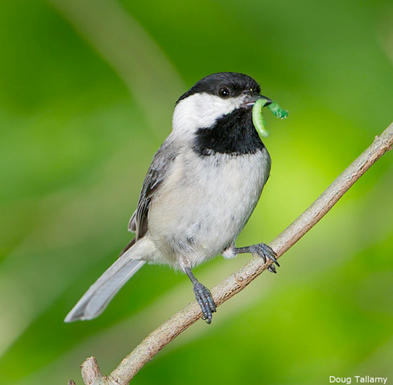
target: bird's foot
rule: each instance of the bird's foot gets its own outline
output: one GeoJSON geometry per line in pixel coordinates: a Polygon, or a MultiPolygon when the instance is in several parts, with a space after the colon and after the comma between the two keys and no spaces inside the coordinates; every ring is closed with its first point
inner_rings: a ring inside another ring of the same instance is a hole
{"type": "Polygon", "coordinates": [[[194,293],[196,298],[202,310],[203,318],[206,322],[206,323],[210,324],[212,320],[212,313],[216,312],[216,306],[212,297],[210,290],[203,285],[199,282],[195,282],[193,286],[194,293]]]}
{"type": "Polygon", "coordinates": [[[277,255],[276,254],[271,247],[266,244],[262,243],[251,246],[250,247],[250,251],[254,256],[258,256],[262,258],[266,264],[268,259],[272,261],[273,263],[267,268],[268,270],[269,271],[273,273],[277,273],[276,269],[274,265],[274,264],[279,267],[280,266],[278,262],[276,257],[277,255]]]}
{"type": "Polygon", "coordinates": [[[272,261],[273,263],[266,269],[269,271],[273,273],[277,273],[276,269],[274,265],[274,264],[279,267],[280,266],[277,260],[277,255],[276,254],[271,247],[266,244],[262,243],[261,243],[247,247],[237,248],[235,250],[236,253],[250,253],[254,255],[252,256],[257,256],[262,258],[266,264],[268,259],[272,261]]]}

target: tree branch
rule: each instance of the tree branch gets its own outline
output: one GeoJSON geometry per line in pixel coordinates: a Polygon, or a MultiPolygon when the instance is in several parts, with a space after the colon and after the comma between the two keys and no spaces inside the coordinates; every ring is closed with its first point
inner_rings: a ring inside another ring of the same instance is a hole
{"type": "MultiPolygon", "coordinates": [[[[372,145],[361,154],[322,194],[312,205],[278,236],[270,244],[279,258],[311,229],[337,202],[354,183],[383,155],[393,147],[393,122],[381,135],[376,137],[372,145]]],[[[176,337],[203,316],[197,301],[193,301],[151,333],[129,354],[109,376],[103,376],[94,357],[88,358],[82,365],[82,375],[86,385],[127,385],[143,366],[176,337]]],[[[264,264],[263,259],[255,257],[239,270],[220,283],[211,290],[215,303],[219,306],[242,290],[265,270],[271,263],[264,264]]]]}

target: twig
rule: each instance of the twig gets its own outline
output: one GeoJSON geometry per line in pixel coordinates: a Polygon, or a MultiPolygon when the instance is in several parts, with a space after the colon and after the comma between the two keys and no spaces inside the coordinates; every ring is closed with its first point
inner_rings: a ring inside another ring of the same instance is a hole
{"type": "MultiPolygon", "coordinates": [[[[365,151],[332,183],[312,205],[277,237],[272,241],[270,245],[280,257],[317,223],[337,202],[354,183],[383,155],[393,147],[393,122],[381,135],[376,137],[371,146],[365,151]]],[[[143,366],[176,337],[199,319],[202,315],[199,305],[193,301],[146,337],[119,365],[109,376],[103,376],[94,357],[88,358],[82,365],[82,374],[86,385],[127,385],[143,366]]],[[[220,283],[211,290],[215,303],[219,306],[242,290],[265,270],[271,262],[264,264],[262,258],[253,258],[239,270],[220,283]]]]}

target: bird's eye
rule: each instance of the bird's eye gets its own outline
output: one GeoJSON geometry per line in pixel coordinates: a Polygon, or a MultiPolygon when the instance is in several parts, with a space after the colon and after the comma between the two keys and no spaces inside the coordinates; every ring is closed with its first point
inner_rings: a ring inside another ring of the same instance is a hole
{"type": "Polygon", "coordinates": [[[224,88],[220,88],[219,93],[220,97],[225,98],[229,97],[230,95],[230,90],[226,87],[222,87],[224,88]]]}

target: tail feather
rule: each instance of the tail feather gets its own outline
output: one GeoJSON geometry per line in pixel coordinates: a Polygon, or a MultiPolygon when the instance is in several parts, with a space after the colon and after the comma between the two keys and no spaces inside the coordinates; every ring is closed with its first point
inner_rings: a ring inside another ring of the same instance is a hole
{"type": "Polygon", "coordinates": [[[89,320],[95,318],[102,313],[113,298],[122,287],[146,262],[137,258],[145,257],[148,250],[152,247],[142,240],[139,241],[128,250],[107,269],[102,275],[87,291],[65,318],[64,322],[73,322],[77,320],[89,320]],[[141,244],[142,247],[137,247],[141,244]]]}

